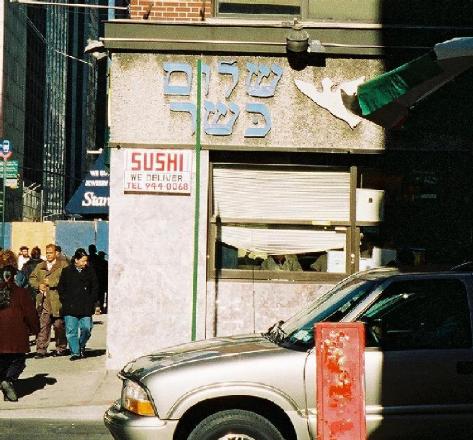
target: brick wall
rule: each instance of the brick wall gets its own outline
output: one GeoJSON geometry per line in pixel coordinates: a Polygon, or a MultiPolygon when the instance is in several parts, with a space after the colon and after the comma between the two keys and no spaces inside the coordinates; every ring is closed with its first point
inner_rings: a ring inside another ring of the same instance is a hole
{"type": "Polygon", "coordinates": [[[130,19],[143,19],[165,21],[200,21],[212,15],[212,0],[197,0],[193,1],[177,0],[131,0],[130,9],[130,19]]]}

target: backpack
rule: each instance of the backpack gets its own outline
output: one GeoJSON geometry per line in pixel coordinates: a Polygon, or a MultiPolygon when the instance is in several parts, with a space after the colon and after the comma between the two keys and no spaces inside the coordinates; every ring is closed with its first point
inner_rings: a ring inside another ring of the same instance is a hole
{"type": "Polygon", "coordinates": [[[17,286],[19,287],[26,288],[29,286],[28,279],[23,271],[18,271],[14,277],[14,281],[17,286]]]}

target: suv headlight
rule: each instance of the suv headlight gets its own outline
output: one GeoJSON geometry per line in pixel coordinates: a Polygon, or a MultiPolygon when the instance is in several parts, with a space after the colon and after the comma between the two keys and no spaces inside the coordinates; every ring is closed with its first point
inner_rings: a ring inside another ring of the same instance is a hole
{"type": "Polygon", "coordinates": [[[124,381],[122,390],[121,399],[121,406],[125,409],[136,414],[143,416],[155,416],[156,414],[152,403],[149,398],[147,393],[142,386],[128,379],[124,381]]]}

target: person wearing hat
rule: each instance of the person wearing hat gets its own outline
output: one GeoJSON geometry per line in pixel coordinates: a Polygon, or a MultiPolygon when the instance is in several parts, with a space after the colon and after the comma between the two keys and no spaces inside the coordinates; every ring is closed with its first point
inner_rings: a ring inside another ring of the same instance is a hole
{"type": "Polygon", "coordinates": [[[29,252],[29,248],[26,246],[21,246],[20,248],[20,252],[18,258],[18,269],[20,272],[23,266],[30,258],[29,252]]]}

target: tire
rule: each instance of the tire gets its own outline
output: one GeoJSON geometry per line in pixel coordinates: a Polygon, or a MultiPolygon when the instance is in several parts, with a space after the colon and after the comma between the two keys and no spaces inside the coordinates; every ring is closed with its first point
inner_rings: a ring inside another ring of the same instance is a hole
{"type": "Polygon", "coordinates": [[[242,410],[226,410],[212,414],[200,422],[189,435],[188,440],[284,440],[284,438],[275,426],[268,420],[264,417],[250,411],[242,410]]]}

